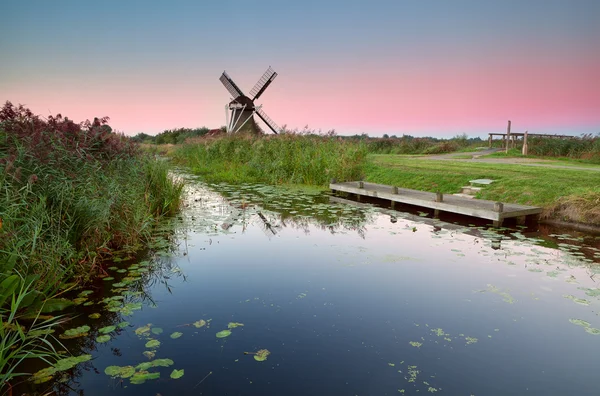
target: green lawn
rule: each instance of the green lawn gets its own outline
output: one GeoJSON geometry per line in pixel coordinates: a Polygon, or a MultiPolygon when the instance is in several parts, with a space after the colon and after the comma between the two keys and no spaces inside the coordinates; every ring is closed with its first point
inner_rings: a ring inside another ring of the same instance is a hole
{"type": "MultiPolygon", "coordinates": [[[[461,187],[469,185],[469,180],[488,178],[496,181],[483,189],[478,198],[531,205],[544,207],[546,216],[557,215],[564,218],[564,213],[560,213],[559,204],[573,203],[577,202],[578,210],[573,211],[568,220],[589,222],[599,216],[600,198],[600,171],[549,168],[508,164],[483,163],[462,161],[417,159],[398,155],[369,155],[365,180],[373,182],[426,191],[439,191],[445,193],[455,193],[460,192],[461,187]]],[[[566,164],[561,160],[560,165],[566,164]]]]}

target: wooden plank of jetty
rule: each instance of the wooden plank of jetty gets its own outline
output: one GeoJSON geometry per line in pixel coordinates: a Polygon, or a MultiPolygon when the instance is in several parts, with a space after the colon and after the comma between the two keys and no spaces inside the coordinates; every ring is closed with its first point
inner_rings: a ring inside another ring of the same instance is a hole
{"type": "Polygon", "coordinates": [[[415,190],[380,184],[358,181],[340,183],[332,182],[328,187],[334,192],[342,192],[356,195],[358,200],[362,197],[370,197],[390,201],[392,206],[396,203],[406,204],[451,213],[491,220],[496,227],[500,227],[504,219],[511,218],[516,218],[519,223],[524,222],[527,217],[533,216],[537,217],[542,212],[542,208],[538,207],[468,198],[452,195],[415,190]]]}

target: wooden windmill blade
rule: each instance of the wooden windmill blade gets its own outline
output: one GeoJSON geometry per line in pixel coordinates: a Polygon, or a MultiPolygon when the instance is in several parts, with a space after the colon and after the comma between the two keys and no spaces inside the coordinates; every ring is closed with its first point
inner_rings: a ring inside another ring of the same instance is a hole
{"type": "Polygon", "coordinates": [[[256,113],[275,134],[277,134],[280,129],[270,117],[269,117],[260,107],[256,109],[256,113]]]}
{"type": "Polygon", "coordinates": [[[266,89],[276,77],[277,73],[270,67],[266,70],[250,92],[250,97],[251,95],[253,101],[259,98],[263,94],[266,89]]]}
{"type": "Polygon", "coordinates": [[[225,70],[219,79],[225,87],[227,89],[234,99],[237,98],[241,96],[245,96],[242,90],[235,83],[229,76],[226,72],[225,70]]]}

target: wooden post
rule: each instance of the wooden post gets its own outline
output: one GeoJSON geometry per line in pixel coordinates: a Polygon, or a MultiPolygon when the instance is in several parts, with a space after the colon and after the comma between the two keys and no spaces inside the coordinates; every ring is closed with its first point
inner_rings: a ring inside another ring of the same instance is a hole
{"type": "Polygon", "coordinates": [[[500,213],[504,212],[503,211],[503,203],[501,202],[495,202],[494,207],[494,211],[500,213]]]}
{"type": "Polygon", "coordinates": [[[364,182],[363,181],[359,181],[359,188],[362,188],[360,189],[364,188],[364,182]]]}
{"type": "Polygon", "coordinates": [[[393,186],[392,189],[392,194],[398,194],[398,188],[397,186],[393,186]]]}
{"type": "Polygon", "coordinates": [[[524,141],[522,151],[522,155],[527,156],[528,154],[528,142],[527,144],[528,136],[528,131],[525,131],[524,136],[524,141]]]}
{"type": "Polygon", "coordinates": [[[436,197],[435,201],[438,202],[443,202],[443,194],[440,192],[436,192],[436,197]]]}
{"type": "Polygon", "coordinates": [[[491,148],[492,148],[492,135],[490,132],[488,140],[488,147],[491,148]]]}
{"type": "Polygon", "coordinates": [[[509,119],[508,122],[506,138],[506,147],[505,152],[507,153],[509,148],[510,136],[511,125],[511,121],[509,119]]]}

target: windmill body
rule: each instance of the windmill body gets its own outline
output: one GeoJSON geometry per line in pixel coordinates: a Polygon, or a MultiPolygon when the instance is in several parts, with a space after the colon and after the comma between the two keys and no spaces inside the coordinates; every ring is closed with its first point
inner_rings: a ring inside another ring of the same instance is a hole
{"type": "Polygon", "coordinates": [[[227,133],[247,132],[255,134],[263,133],[253,118],[255,114],[264,121],[267,126],[276,134],[279,132],[279,128],[266,113],[262,110],[262,106],[255,106],[254,102],[262,95],[277,75],[270,66],[251,90],[249,96],[246,96],[225,71],[221,74],[220,80],[231,95],[232,99],[226,107],[227,133]]]}

